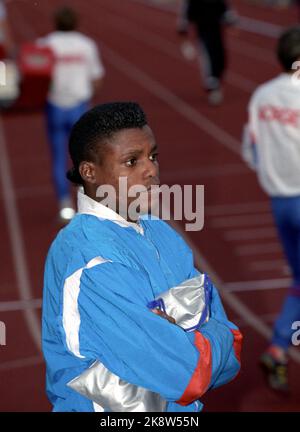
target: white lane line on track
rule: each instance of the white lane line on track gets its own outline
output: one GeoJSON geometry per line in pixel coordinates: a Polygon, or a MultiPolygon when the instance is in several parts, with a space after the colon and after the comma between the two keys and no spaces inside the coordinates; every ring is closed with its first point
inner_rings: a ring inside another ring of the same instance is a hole
{"type": "MultiPolygon", "coordinates": [[[[267,36],[268,37],[277,39],[280,34],[285,27],[279,25],[251,18],[244,16],[239,16],[239,22],[237,25],[237,27],[245,31],[259,35],[267,36]]],[[[171,4],[163,5],[158,3],[152,2],[146,2],[143,0],[129,0],[157,10],[171,12],[172,14],[176,14],[178,10],[177,6],[171,4]]]]}
{"type": "Polygon", "coordinates": [[[281,33],[283,31],[284,27],[279,25],[274,24],[264,21],[257,20],[249,17],[242,16],[240,17],[240,21],[237,27],[245,31],[250,32],[255,34],[269,37],[275,39],[277,39],[281,33]]]}
{"type": "MultiPolygon", "coordinates": [[[[276,320],[277,316],[277,314],[263,314],[265,315],[261,315],[260,318],[264,323],[272,323],[276,320]]],[[[249,326],[247,322],[244,319],[240,318],[242,319],[237,319],[236,318],[235,323],[239,328],[243,328],[249,326]]]]}
{"type": "Polygon", "coordinates": [[[13,369],[25,368],[26,367],[36,366],[41,364],[45,361],[44,360],[42,356],[34,356],[32,357],[22,358],[5,362],[0,363],[0,372],[9,371],[13,369]]]}
{"type": "MultiPolygon", "coordinates": [[[[53,188],[49,185],[36,185],[38,186],[25,187],[27,186],[16,188],[15,189],[15,197],[18,199],[25,199],[30,198],[28,199],[37,198],[43,196],[47,196],[54,195],[53,190],[53,188]]],[[[0,192],[0,200],[4,200],[4,196],[0,192]]]]}
{"type": "Polygon", "coordinates": [[[270,238],[277,238],[278,236],[276,229],[272,227],[273,228],[265,228],[247,229],[241,230],[241,229],[225,231],[223,236],[226,241],[241,241],[257,239],[270,238]]]}
{"type": "MultiPolygon", "coordinates": [[[[231,38],[228,43],[228,51],[237,54],[242,55],[249,58],[253,60],[254,59],[272,66],[277,66],[276,56],[274,55],[273,51],[268,50],[264,48],[261,48],[248,42],[241,41],[240,39],[235,39],[231,38]]],[[[252,80],[248,82],[250,88],[250,82],[252,85],[255,84],[252,80]]],[[[259,84],[256,84],[256,88],[257,86],[259,84]]]]}
{"type": "Polygon", "coordinates": [[[188,180],[195,181],[196,179],[211,178],[218,177],[228,175],[228,176],[233,175],[247,175],[251,174],[243,162],[239,164],[228,164],[221,166],[204,166],[200,168],[198,167],[183,168],[171,170],[165,170],[162,174],[163,179],[167,182],[176,181],[176,182],[183,181],[187,182],[188,180]]]}
{"type": "Polygon", "coordinates": [[[287,268],[288,269],[286,261],[282,259],[278,260],[271,259],[271,260],[258,260],[251,262],[248,263],[249,270],[253,272],[268,271],[272,271],[277,270],[283,273],[288,272],[287,268]]]}
{"type": "Polygon", "coordinates": [[[31,299],[33,300],[10,301],[0,302],[0,312],[6,312],[23,311],[31,309],[40,309],[42,305],[42,299],[31,299]]]}
{"type": "Polygon", "coordinates": [[[291,283],[291,278],[281,278],[279,279],[256,280],[250,281],[241,281],[231,282],[223,284],[223,288],[228,292],[239,292],[260,291],[276,289],[280,289],[289,287],[291,283]]]}
{"type": "Polygon", "coordinates": [[[228,215],[236,215],[243,214],[247,215],[253,213],[257,213],[270,211],[270,205],[268,201],[263,201],[259,202],[253,202],[237,203],[227,204],[209,205],[205,207],[205,213],[211,216],[228,215]]]}
{"type": "MultiPolygon", "coordinates": [[[[26,259],[24,243],[19,215],[17,207],[9,159],[5,137],[4,135],[2,119],[0,119],[0,175],[4,197],[4,205],[6,216],[8,229],[12,251],[14,266],[16,274],[18,291],[20,299],[24,301],[32,300],[33,296],[26,259]]],[[[24,317],[38,351],[41,351],[41,341],[40,322],[34,310],[26,309],[24,312],[24,317]]]]}
{"type": "Polygon", "coordinates": [[[267,213],[267,214],[259,214],[249,215],[235,216],[229,215],[231,216],[215,217],[210,221],[210,225],[215,228],[249,227],[253,226],[262,225],[275,225],[271,214],[267,213]]]}
{"type": "Polygon", "coordinates": [[[235,249],[235,253],[239,256],[244,256],[272,254],[280,252],[282,253],[282,248],[279,242],[278,240],[278,242],[268,243],[268,242],[253,244],[248,244],[244,246],[237,246],[235,249]]]}

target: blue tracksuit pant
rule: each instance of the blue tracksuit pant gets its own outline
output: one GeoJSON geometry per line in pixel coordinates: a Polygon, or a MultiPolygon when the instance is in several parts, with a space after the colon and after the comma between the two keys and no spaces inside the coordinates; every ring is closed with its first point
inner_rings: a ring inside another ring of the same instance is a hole
{"type": "Polygon", "coordinates": [[[70,108],[61,108],[51,103],[47,103],[46,110],[47,125],[48,137],[50,145],[52,160],[52,175],[56,194],[59,201],[69,197],[70,193],[68,180],[66,178],[68,155],[67,145],[71,129],[74,124],[88,109],[88,103],[85,102],[70,108]]]}
{"type": "Polygon", "coordinates": [[[286,350],[291,343],[292,335],[294,331],[291,327],[294,321],[300,321],[300,196],[286,198],[278,197],[272,197],[272,207],[273,213],[278,230],[284,249],[285,254],[291,269],[293,277],[293,283],[286,297],[280,314],[275,324],[272,342],[286,350]]]}

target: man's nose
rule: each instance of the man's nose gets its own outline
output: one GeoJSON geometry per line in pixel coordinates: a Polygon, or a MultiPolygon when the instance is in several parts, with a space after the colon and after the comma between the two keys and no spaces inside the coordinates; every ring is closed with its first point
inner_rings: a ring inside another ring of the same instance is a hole
{"type": "Polygon", "coordinates": [[[156,163],[148,159],[145,163],[144,168],[144,173],[143,173],[145,178],[153,177],[157,177],[158,175],[159,169],[157,161],[156,163]]]}

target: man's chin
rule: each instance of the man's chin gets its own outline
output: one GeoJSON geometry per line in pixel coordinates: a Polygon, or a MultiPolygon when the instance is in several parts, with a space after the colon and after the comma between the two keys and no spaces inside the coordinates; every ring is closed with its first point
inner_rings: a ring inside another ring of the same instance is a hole
{"type": "Polygon", "coordinates": [[[154,215],[158,215],[159,209],[159,194],[154,193],[147,193],[147,196],[144,197],[140,196],[138,200],[135,202],[131,203],[131,204],[128,209],[128,215],[131,220],[136,219],[136,220],[140,217],[149,214],[154,215]]]}

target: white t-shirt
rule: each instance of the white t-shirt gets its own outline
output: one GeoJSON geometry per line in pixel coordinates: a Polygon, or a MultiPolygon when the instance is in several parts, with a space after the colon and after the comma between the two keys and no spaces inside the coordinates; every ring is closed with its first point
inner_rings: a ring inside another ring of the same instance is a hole
{"type": "Polygon", "coordinates": [[[101,79],[104,76],[105,72],[98,49],[94,41],[81,33],[74,31],[67,32],[61,31],[56,31],[39,40],[39,44],[49,46],[53,51],[55,58],[55,64],[51,87],[48,97],[48,101],[60,107],[72,107],[90,99],[93,91],[92,82],[97,79],[101,79]]]}
{"type": "Polygon", "coordinates": [[[250,166],[256,169],[260,183],[265,192],[271,196],[288,197],[300,195],[300,82],[294,83],[290,74],[284,73],[274,79],[258,87],[251,98],[249,105],[249,122],[245,130],[243,144],[243,157],[250,166]]]}

